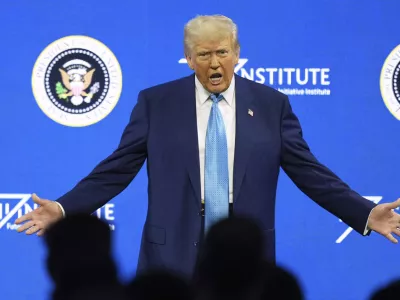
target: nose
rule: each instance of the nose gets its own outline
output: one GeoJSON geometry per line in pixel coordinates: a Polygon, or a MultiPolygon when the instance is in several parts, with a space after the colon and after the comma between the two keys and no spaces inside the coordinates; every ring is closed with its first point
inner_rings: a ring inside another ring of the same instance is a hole
{"type": "Polygon", "coordinates": [[[216,54],[212,54],[211,59],[210,65],[212,69],[218,69],[220,65],[219,62],[218,58],[216,54]]]}

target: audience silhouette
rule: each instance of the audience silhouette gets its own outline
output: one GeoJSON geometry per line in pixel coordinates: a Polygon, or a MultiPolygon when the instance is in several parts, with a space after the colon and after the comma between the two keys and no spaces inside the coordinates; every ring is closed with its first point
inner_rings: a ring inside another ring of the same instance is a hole
{"type": "MultiPolygon", "coordinates": [[[[134,276],[126,285],[119,282],[117,269],[112,253],[112,235],[108,224],[93,215],[74,214],[66,217],[51,226],[45,234],[45,244],[47,248],[46,266],[54,287],[50,299],[54,300],[174,300],[303,300],[304,296],[299,281],[289,270],[266,260],[263,256],[265,246],[262,228],[252,218],[240,217],[231,217],[222,220],[210,228],[200,246],[198,259],[192,278],[185,278],[178,274],[166,269],[154,269],[134,276]]],[[[372,294],[370,300],[388,300],[397,299],[400,292],[400,281],[394,281],[372,294]]]]}
{"type": "Polygon", "coordinates": [[[66,217],[53,225],[45,234],[45,243],[47,247],[47,257],[46,262],[49,275],[54,284],[54,289],[52,297],[53,300],[82,299],[83,295],[102,295],[111,294],[114,296],[108,299],[117,299],[123,292],[122,285],[118,282],[117,269],[112,257],[112,243],[109,225],[94,216],[77,214],[66,217]]]}
{"type": "Polygon", "coordinates": [[[390,282],[386,285],[380,288],[372,294],[370,300],[396,300],[400,299],[400,282],[399,280],[395,280],[390,282]]]}
{"type": "Polygon", "coordinates": [[[152,270],[141,274],[134,278],[127,286],[127,294],[129,299],[142,300],[151,300],[155,299],[172,300],[188,300],[193,299],[193,291],[190,283],[187,279],[166,270],[152,270]]]}

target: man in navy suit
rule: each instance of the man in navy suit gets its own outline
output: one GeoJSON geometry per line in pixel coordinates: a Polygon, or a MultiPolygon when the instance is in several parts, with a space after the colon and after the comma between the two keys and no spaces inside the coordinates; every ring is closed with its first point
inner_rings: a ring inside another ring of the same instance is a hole
{"type": "Polygon", "coordinates": [[[400,216],[392,210],[400,205],[400,200],[389,204],[375,205],[352,190],[314,157],[303,137],[299,122],[292,110],[287,96],[271,88],[234,75],[234,67],[238,62],[240,47],[238,42],[236,25],[228,18],[223,16],[201,16],[193,19],[185,27],[185,54],[190,68],[195,71],[193,75],[141,91],[117,149],[69,192],[56,201],[44,200],[34,195],[33,200],[41,206],[18,219],[17,224],[25,223],[19,227],[18,232],[43,234],[50,224],[67,215],[77,212],[92,213],[125,189],[134,178],[147,158],[149,206],[141,243],[138,270],[143,270],[153,267],[165,267],[188,274],[192,273],[202,235],[215,222],[232,214],[252,217],[258,221],[264,232],[266,244],[266,259],[275,260],[275,197],[280,166],[301,190],[322,207],[338,217],[362,235],[368,235],[372,229],[396,243],[393,233],[399,235],[400,216]]]}

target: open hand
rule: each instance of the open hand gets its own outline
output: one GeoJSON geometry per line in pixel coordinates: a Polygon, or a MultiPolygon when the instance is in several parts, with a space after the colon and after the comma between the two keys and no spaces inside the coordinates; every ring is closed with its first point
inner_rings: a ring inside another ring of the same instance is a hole
{"type": "Polygon", "coordinates": [[[32,211],[22,216],[15,221],[15,224],[20,224],[26,222],[17,229],[18,232],[22,232],[26,230],[26,234],[30,235],[36,233],[40,236],[44,234],[45,230],[52,224],[62,218],[63,216],[61,209],[56,202],[39,198],[36,194],[32,194],[32,198],[34,202],[40,205],[39,207],[32,211]]]}
{"type": "Polygon", "coordinates": [[[394,234],[400,237],[400,215],[393,211],[400,206],[400,198],[394,202],[390,203],[380,204],[375,207],[371,212],[368,221],[368,228],[372,230],[381,234],[394,243],[398,243],[397,239],[392,235],[394,234]]]}

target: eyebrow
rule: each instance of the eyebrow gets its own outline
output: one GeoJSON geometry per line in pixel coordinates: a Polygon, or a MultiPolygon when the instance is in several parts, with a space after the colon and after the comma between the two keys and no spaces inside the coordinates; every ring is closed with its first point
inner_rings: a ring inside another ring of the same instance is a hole
{"type": "MultiPolygon", "coordinates": [[[[197,53],[206,52],[212,52],[212,50],[206,49],[200,49],[196,51],[197,53]]],[[[213,51],[229,50],[229,47],[228,46],[224,46],[224,47],[219,48],[213,51]]]]}

